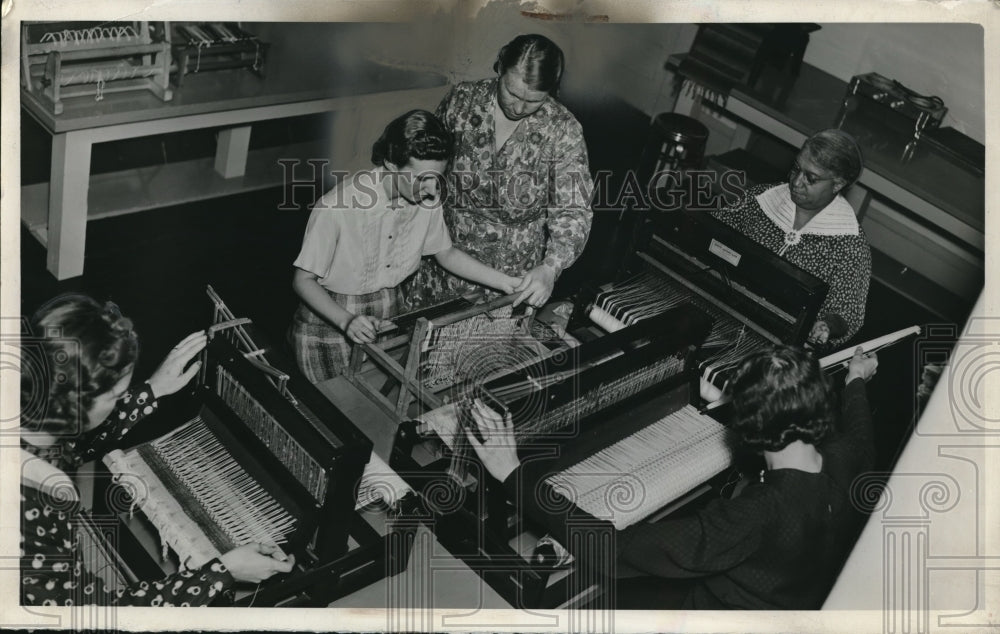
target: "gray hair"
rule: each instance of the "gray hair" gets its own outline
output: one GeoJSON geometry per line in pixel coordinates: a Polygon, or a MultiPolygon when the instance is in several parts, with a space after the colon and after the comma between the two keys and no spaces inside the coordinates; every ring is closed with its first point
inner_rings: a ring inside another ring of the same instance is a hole
{"type": "Polygon", "coordinates": [[[854,183],[859,177],[864,166],[861,150],[853,136],[839,129],[832,128],[821,131],[808,138],[802,146],[802,150],[807,150],[813,161],[846,182],[845,187],[854,183]]]}

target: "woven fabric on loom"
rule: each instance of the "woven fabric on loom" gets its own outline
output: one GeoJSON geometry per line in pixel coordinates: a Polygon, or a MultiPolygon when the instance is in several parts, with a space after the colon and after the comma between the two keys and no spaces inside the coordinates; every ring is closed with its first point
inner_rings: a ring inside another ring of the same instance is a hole
{"type": "Polygon", "coordinates": [[[286,541],[296,522],[232,457],[200,418],[195,418],[171,433],[106,462],[113,473],[133,474],[135,488],[142,496],[136,503],[157,529],[164,544],[173,548],[184,565],[198,567],[220,553],[245,544],[258,543],[276,546],[286,541]]]}
{"type": "Polygon", "coordinates": [[[134,503],[157,529],[165,560],[168,547],[177,553],[182,566],[193,569],[199,568],[209,561],[222,555],[220,550],[191,518],[171,492],[136,451],[124,452],[120,450],[114,450],[105,455],[104,462],[111,473],[119,476],[119,483],[134,494],[134,503]]]}
{"type": "Polygon", "coordinates": [[[421,351],[420,378],[424,386],[431,391],[437,391],[467,380],[485,379],[489,375],[537,358],[537,343],[527,330],[527,318],[520,316],[514,318],[512,306],[508,305],[446,326],[432,325],[422,343],[421,351]]]}

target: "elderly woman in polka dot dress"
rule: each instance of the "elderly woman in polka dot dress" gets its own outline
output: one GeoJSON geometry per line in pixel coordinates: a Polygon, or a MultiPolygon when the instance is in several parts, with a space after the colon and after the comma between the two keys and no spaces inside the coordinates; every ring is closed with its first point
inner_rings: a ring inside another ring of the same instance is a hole
{"type": "Polygon", "coordinates": [[[809,337],[809,343],[820,350],[842,347],[862,327],[871,273],[871,250],[854,210],[841,193],[858,179],[863,168],[862,155],[854,138],[839,129],[827,129],[807,139],[796,158],[787,183],[751,186],[738,202],[715,213],[723,221],[779,255],[828,283],[829,292],[809,337]]]}
{"type": "Polygon", "coordinates": [[[134,425],[157,409],[159,398],[178,392],[200,370],[198,361],[185,371],[185,367],[207,344],[204,332],[193,333],[178,344],[146,383],[130,389],[139,344],[130,320],[122,316],[114,304],[101,305],[89,297],[66,294],[44,305],[31,320],[31,336],[22,341],[21,430],[21,601],[23,605],[113,604],[120,605],[206,605],[230,591],[235,581],[259,582],[278,572],[290,571],[294,561],[279,561],[260,545],[252,544],[229,551],[198,570],[185,570],[160,580],[142,581],[134,586],[111,588],[86,568],[77,530],[80,507],[79,495],[70,476],[82,463],[95,459],[123,438],[134,425]]]}

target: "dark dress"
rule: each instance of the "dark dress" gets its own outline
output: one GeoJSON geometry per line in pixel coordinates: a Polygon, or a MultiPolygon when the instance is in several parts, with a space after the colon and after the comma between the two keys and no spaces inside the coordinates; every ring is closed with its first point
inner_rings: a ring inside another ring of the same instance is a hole
{"type": "Polygon", "coordinates": [[[617,577],[642,576],[636,587],[662,587],[662,596],[647,597],[647,604],[638,606],[632,593],[622,591],[625,582],[619,582],[619,607],[641,607],[647,609],[816,609],[821,607],[853,540],[860,516],[851,503],[850,487],[855,477],[872,468],[874,457],[870,412],[863,380],[855,379],[844,390],[840,428],[819,447],[824,462],[819,474],[783,468],[764,473],[760,481],[749,485],[734,499],[717,498],[691,516],[632,526],[614,535],[617,558],[594,557],[574,550],[574,544],[586,543],[585,533],[611,535],[614,528],[574,507],[561,511],[551,502],[558,494],[539,490],[539,474],[525,473],[531,462],[514,471],[503,483],[509,494],[520,501],[522,512],[543,523],[582,565],[604,567],[596,573],[617,577]],[[673,585],[684,589],[682,593],[672,592],[666,580],[683,580],[673,585]]]}

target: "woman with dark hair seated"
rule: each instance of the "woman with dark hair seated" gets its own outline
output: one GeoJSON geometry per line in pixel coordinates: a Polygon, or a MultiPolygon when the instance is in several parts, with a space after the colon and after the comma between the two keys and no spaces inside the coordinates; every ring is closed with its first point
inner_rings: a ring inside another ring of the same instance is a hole
{"type": "Polygon", "coordinates": [[[280,561],[262,545],[251,544],[235,548],[197,570],[184,570],[164,579],[143,581],[133,587],[110,588],[87,567],[79,532],[80,496],[70,475],[83,463],[99,457],[124,437],[133,426],[158,408],[158,400],[183,388],[200,369],[199,361],[187,366],[207,343],[204,331],[191,334],[175,346],[147,382],[130,388],[140,343],[131,323],[111,301],[103,305],[83,295],[64,295],[42,306],[29,322],[33,336],[21,341],[21,603],[27,605],[113,604],[118,605],[206,605],[230,589],[235,580],[258,583],[276,573],[290,571],[294,560],[280,561]]]}
{"type": "MultiPolygon", "coordinates": [[[[853,479],[873,466],[874,450],[865,383],[876,371],[877,357],[857,349],[848,369],[838,422],[828,382],[814,358],[800,349],[782,346],[754,354],[743,362],[732,384],[733,429],[745,448],[760,453],[766,466],[757,481],[747,484],[735,497],[714,499],[689,516],[631,526],[615,535],[616,567],[596,572],[618,577],[616,595],[618,608],[669,609],[819,609],[834,581],[854,534],[856,515],[849,492],[853,479]]],[[[501,482],[526,515],[544,524],[562,544],[582,543],[567,537],[567,519],[574,519],[573,526],[593,526],[595,531],[612,531],[612,527],[575,508],[558,512],[548,500],[557,499],[535,467],[540,461],[520,463],[511,425],[477,401],[473,413],[483,433],[483,442],[467,434],[487,470],[501,482]]],[[[573,552],[579,566],[599,566],[606,558],[573,552]]]]}

